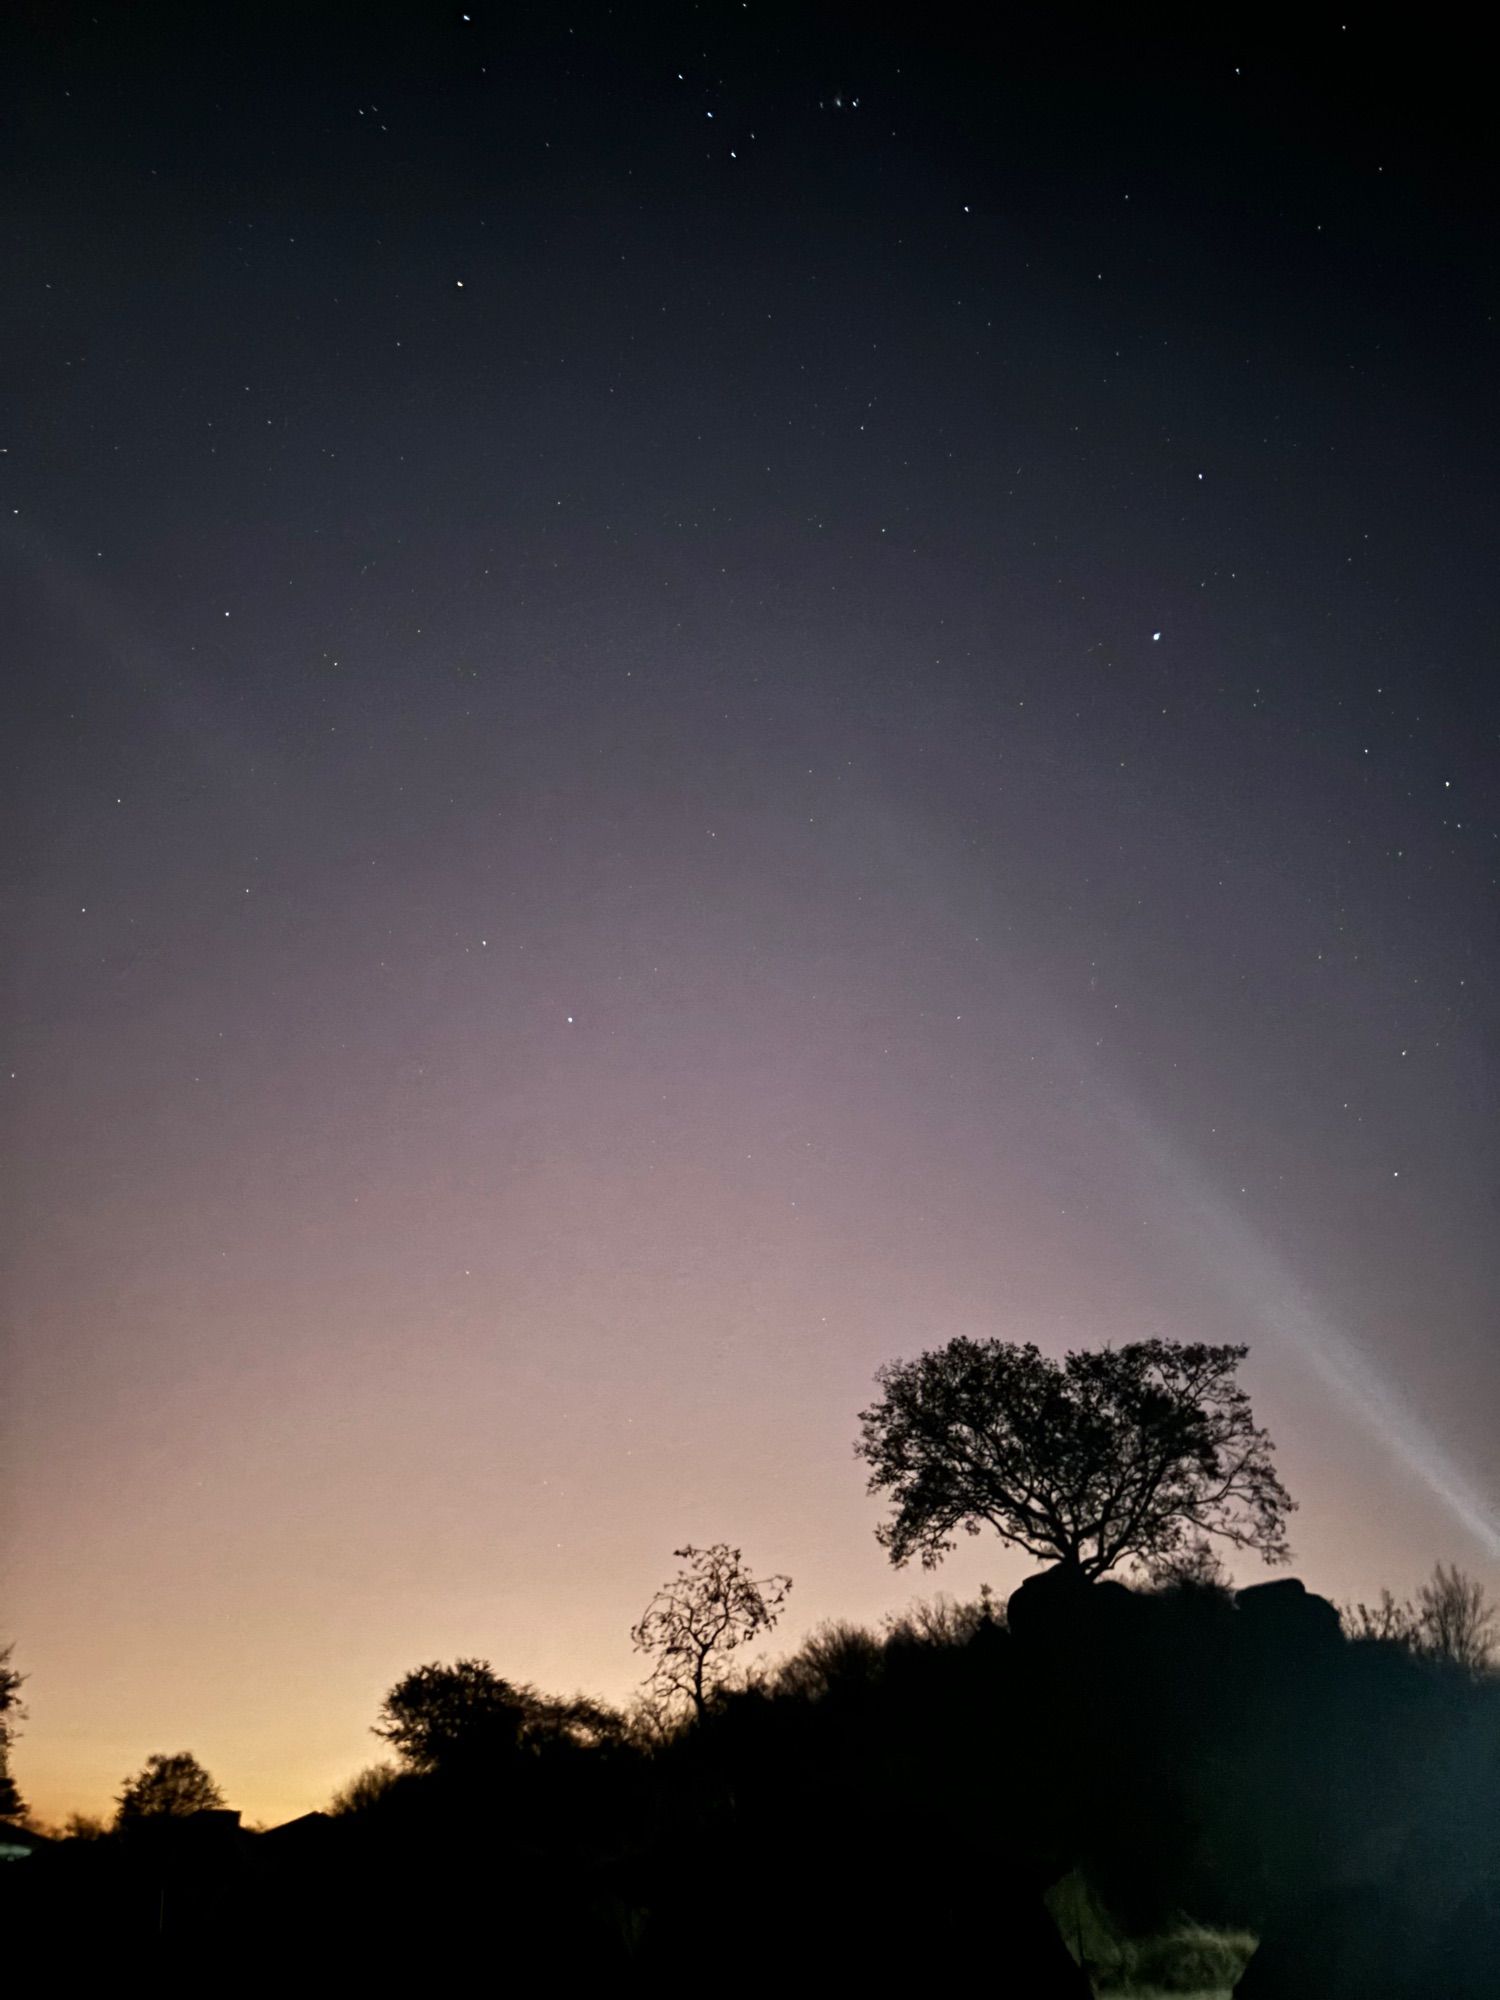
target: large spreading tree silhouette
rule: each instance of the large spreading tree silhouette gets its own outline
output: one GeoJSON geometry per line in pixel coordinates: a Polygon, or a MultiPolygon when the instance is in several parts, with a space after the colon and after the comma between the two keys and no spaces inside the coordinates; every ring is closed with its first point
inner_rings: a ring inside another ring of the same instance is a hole
{"type": "Polygon", "coordinates": [[[1127,1561],[1156,1574],[1203,1537],[1217,1537],[1275,1563],[1288,1558],[1284,1521],[1294,1507],[1271,1463],[1271,1441],[1253,1422],[1249,1400],[1233,1379],[1246,1347],[1147,1341],[1047,1358],[1036,1346],[958,1337],[943,1347],[879,1370],[880,1400],[862,1413],[857,1453],[872,1467],[868,1490],[890,1495],[895,1513],[876,1533],[898,1567],[916,1555],[931,1569],[953,1548],[957,1529],[975,1535],[990,1526],[1007,1542],[1091,1580],[1127,1561]]]}

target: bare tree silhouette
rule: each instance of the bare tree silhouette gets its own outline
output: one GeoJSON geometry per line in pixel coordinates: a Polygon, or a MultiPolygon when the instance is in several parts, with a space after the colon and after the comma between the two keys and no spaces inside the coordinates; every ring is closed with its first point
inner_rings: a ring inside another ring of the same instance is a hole
{"type": "Polygon", "coordinates": [[[689,1545],[673,1552],[686,1566],[658,1592],[630,1635],[635,1648],[656,1658],[646,1684],[657,1696],[689,1702],[700,1719],[729,1672],[729,1654],[775,1625],[791,1589],[791,1578],[781,1575],[753,1580],[739,1549],[720,1543],[701,1549],[689,1545]]]}
{"type": "Polygon", "coordinates": [[[1500,1636],[1500,1608],[1491,1603],[1483,1586],[1454,1565],[1436,1564],[1432,1578],[1419,1590],[1417,1602],[1419,1649],[1432,1658],[1442,1660],[1475,1675],[1485,1672],[1492,1663],[1500,1636]]]}

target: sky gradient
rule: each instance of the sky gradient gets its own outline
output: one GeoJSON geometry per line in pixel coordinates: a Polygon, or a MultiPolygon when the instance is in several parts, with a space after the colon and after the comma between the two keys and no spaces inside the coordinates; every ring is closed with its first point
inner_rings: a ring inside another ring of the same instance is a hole
{"type": "Polygon", "coordinates": [[[1495,173],[1453,62],[1315,14],[1295,45],[1012,24],[993,41],[941,10],[887,32],[859,10],[521,8],[46,8],[8,26],[0,558],[7,721],[3,1641],[31,1680],[15,1775],[43,1817],[99,1808],[152,1750],[193,1749],[250,1819],[308,1810],[372,1757],[381,1694],[420,1661],[479,1653],[509,1678],[623,1698],[641,1676],[627,1633],[683,1543],[727,1539],[795,1583],[778,1645],[829,1615],[873,1619],[922,1590],[1014,1586],[1027,1566],[986,1540],[929,1577],[889,1570],[851,1446],[878,1364],[966,1333],[1068,1347],[1152,1336],[1249,1342],[1244,1378],[1294,1498],[1294,1571],[1337,1598],[1412,1589],[1441,1557],[1500,1587],[1495,1082],[1495,173]]]}

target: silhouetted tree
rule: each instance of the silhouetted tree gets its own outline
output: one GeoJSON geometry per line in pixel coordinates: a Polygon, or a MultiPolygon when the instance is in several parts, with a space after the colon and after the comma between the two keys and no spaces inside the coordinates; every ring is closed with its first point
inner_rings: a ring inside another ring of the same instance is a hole
{"type": "Polygon", "coordinates": [[[1483,1586],[1456,1566],[1437,1563],[1431,1580],[1419,1590],[1417,1605],[1420,1649],[1430,1658],[1445,1661],[1474,1675],[1482,1674],[1490,1665],[1496,1649],[1500,1609],[1491,1603],[1483,1586]]]}
{"type": "Polygon", "coordinates": [[[334,1815],[345,1815],[367,1811],[380,1804],[400,1781],[400,1775],[394,1766],[384,1763],[377,1763],[360,1772],[336,1793],[330,1803],[329,1812],[334,1815]]]}
{"type": "Polygon", "coordinates": [[[869,1684],[877,1679],[883,1660],[883,1641],[873,1633],[846,1620],[825,1620],[811,1631],[796,1651],[778,1664],[769,1683],[777,1693],[815,1701],[849,1687],[869,1684]]]}
{"type": "Polygon", "coordinates": [[[516,1749],[525,1711],[517,1689],[495,1674],[488,1661],[465,1658],[450,1665],[428,1663],[408,1674],[388,1692],[373,1732],[392,1745],[408,1768],[426,1774],[516,1749]]]}
{"type": "Polygon", "coordinates": [[[203,1810],[223,1809],[225,1802],[219,1787],[191,1752],[170,1754],[156,1753],[150,1756],[142,1770],[127,1781],[117,1801],[116,1827],[125,1830],[143,1821],[185,1817],[203,1810]]]}
{"type": "Polygon", "coordinates": [[[582,1698],[564,1699],[545,1696],[528,1684],[512,1684],[495,1674],[488,1661],[466,1657],[448,1665],[430,1662],[409,1674],[386,1695],[374,1732],[394,1747],[410,1771],[425,1773],[471,1768],[548,1744],[584,1747],[618,1739],[624,1730],[621,1718],[605,1706],[582,1698]]]}
{"type": "Polygon", "coordinates": [[[930,1599],[918,1599],[901,1611],[887,1614],[884,1623],[888,1640],[906,1644],[917,1643],[930,1646],[955,1646],[967,1644],[984,1628],[1002,1629],[1006,1621],[1006,1608],[987,1583],[981,1585],[978,1598],[971,1603],[961,1603],[940,1592],[930,1599]]]}
{"type": "Polygon", "coordinates": [[[1372,1641],[1399,1646],[1414,1652],[1418,1649],[1419,1621],[1415,1607],[1408,1601],[1398,1602],[1388,1588],[1384,1588],[1376,1605],[1372,1607],[1363,1602],[1343,1607],[1340,1614],[1346,1636],[1353,1640],[1372,1641]]]}
{"type": "Polygon", "coordinates": [[[856,1453],[873,1467],[868,1490],[892,1495],[896,1514],[876,1532],[898,1567],[915,1554],[930,1568],[952,1549],[955,1529],[976,1535],[988,1524],[1007,1542],[1092,1579],[1129,1559],[1150,1570],[1169,1562],[1194,1537],[1216,1536],[1276,1563],[1288,1557],[1284,1521],[1294,1507],[1271,1463],[1271,1441],[1253,1422],[1248,1398],[1233,1379],[1246,1347],[1148,1341],[1066,1355],[1059,1363],[1034,1346],[959,1337],[940,1348],[878,1370],[882,1399],[862,1413],[856,1453]]]}
{"type": "Polygon", "coordinates": [[[700,1719],[729,1672],[729,1654],[775,1625],[791,1589],[791,1579],[781,1574],[754,1581],[739,1550],[721,1542],[703,1549],[687,1546],[673,1552],[686,1566],[658,1592],[630,1635],[636,1650],[656,1656],[645,1685],[662,1698],[689,1702],[700,1719]]]}
{"type": "Polygon", "coordinates": [[[642,1686],[633,1695],[622,1717],[626,1741],[638,1749],[650,1752],[662,1748],[678,1735],[683,1717],[681,1707],[648,1686],[642,1686]]]}
{"type": "Polygon", "coordinates": [[[1456,1566],[1439,1563],[1415,1600],[1397,1601],[1386,1588],[1373,1608],[1361,1602],[1340,1612],[1346,1634],[1352,1639],[1378,1641],[1396,1645],[1420,1657],[1449,1664],[1477,1676],[1489,1670],[1500,1642],[1500,1608],[1491,1602],[1483,1586],[1456,1566]]]}
{"type": "Polygon", "coordinates": [[[26,1815],[26,1806],[9,1768],[9,1753],[17,1731],[17,1724],[24,1714],[20,1701],[20,1690],[25,1677],[10,1665],[12,1646],[0,1650],[0,1821],[18,1821],[26,1815]]]}

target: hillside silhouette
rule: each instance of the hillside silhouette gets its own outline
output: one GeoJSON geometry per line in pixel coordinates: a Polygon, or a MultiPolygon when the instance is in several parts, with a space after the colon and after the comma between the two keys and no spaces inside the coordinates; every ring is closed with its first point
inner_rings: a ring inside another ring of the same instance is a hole
{"type": "Polygon", "coordinates": [[[1292,1578],[1239,1590],[1191,1576],[1148,1588],[1086,1582],[1057,1566],[1028,1579],[1008,1602],[925,1606],[879,1633],[836,1623],[680,1718],[546,1698],[466,1663],[467,1712],[489,1718],[352,1785],[331,1811],[252,1835],[226,1810],[126,1814],[106,1838],[56,1840],[0,1873],[6,1931],[18,1950],[66,1937],[116,1971],[302,1973],[341,1980],[431,1980],[477,1963],[535,1980],[702,1980],[746,1989],[793,1966],[812,1978],[874,1984],[981,1976],[997,1994],[1079,1996],[1120,1983],[1157,1955],[1163,1978],[1222,1990],[1244,1962],[1224,1940],[1260,1941],[1236,1989],[1245,1999],[1492,1995],[1500,1950],[1500,1680],[1471,1662],[1428,1656],[1404,1638],[1350,1637],[1333,1605],[1292,1578]]]}
{"type": "MultiPolygon", "coordinates": [[[[963,1339],[882,1371],[855,1450],[894,1513],[876,1532],[894,1562],[936,1567],[960,1530],[1054,1558],[1000,1603],[922,1603],[877,1631],[825,1622],[779,1663],[742,1663],[779,1622],[793,1579],[755,1573],[738,1547],[685,1545],[630,1636],[650,1667],[631,1711],[512,1682],[482,1657],[419,1664],[388,1691],[371,1728],[394,1758],[355,1777],[325,1811],[251,1834],[192,1752],[154,1753],[120,1791],[113,1828],[80,1825],[55,1842],[26,1829],[13,1785],[0,1889],[7,1936],[39,1952],[61,1937],[102,1974],[194,1978],[233,1959],[237,1976],[429,1985],[484,1965],[531,1984],[755,1987],[793,1967],[801,1980],[876,1988],[978,1980],[1004,2000],[1086,2000],[1091,1993],[1238,1993],[1242,2000],[1472,2000],[1495,1993],[1500,1951],[1500,1677],[1491,1670],[1497,1616],[1477,1582],[1440,1563],[1415,1602],[1339,1609],[1293,1577],[1232,1589],[1213,1542],[1284,1561],[1290,1500],[1235,1374],[1246,1349],[1149,1341],[1051,1359],[1031,1345],[963,1339]]],[[[9,1750],[23,1677],[5,1658],[0,1748],[9,1750]]]]}

